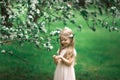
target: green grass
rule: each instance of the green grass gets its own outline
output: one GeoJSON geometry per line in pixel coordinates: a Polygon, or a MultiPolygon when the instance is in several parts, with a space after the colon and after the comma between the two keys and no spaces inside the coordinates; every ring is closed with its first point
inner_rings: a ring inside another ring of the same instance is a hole
{"type": "Polygon", "coordinates": [[[87,31],[82,33],[81,31],[80,39],[77,38],[78,41],[79,39],[79,45],[77,42],[76,47],[79,53],[78,54],[77,60],[78,64],[77,66],[76,64],[76,72],[80,74],[76,74],[80,77],[78,78],[81,78],[81,73],[83,77],[84,76],[85,76],[83,80],[92,80],[90,79],[95,80],[118,80],[119,78],[119,74],[120,70],[119,69],[120,65],[119,61],[120,57],[119,51],[120,53],[119,47],[120,43],[119,42],[120,40],[117,35],[119,35],[119,33],[113,32],[111,33],[101,29],[100,28],[97,32],[93,32],[87,31]]]}
{"type": "MultiPolygon", "coordinates": [[[[71,27],[69,28],[72,28],[75,34],[75,47],[77,51],[77,60],[76,58],[77,65],[75,65],[75,71],[77,80],[118,80],[120,79],[119,74],[120,76],[120,61],[119,63],[120,57],[120,48],[119,50],[120,42],[120,37],[119,39],[120,33],[118,32],[110,32],[104,28],[100,27],[96,29],[98,30],[95,32],[94,32],[86,26],[85,22],[81,16],[75,19],[77,19],[77,24],[81,23],[83,26],[81,33],[73,24],[70,23],[67,25],[71,27]]],[[[15,55],[4,54],[0,54],[0,80],[53,80],[54,71],[55,69],[55,65],[52,59],[52,55],[55,54],[56,54],[56,52],[59,47],[59,43],[54,44],[53,43],[54,47],[52,51],[48,51],[44,48],[39,48],[41,49],[36,48],[33,44],[27,43],[24,44],[24,46],[19,46],[15,41],[15,43],[4,46],[3,47],[8,50],[13,50],[14,54],[15,55]]],[[[63,27],[63,25],[61,22],[57,22],[55,23],[50,25],[51,27],[51,29],[55,29],[57,27],[63,27]]]]}

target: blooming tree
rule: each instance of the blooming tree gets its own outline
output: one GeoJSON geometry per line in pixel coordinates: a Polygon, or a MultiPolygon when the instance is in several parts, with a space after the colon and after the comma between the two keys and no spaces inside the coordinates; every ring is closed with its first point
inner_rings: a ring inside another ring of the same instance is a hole
{"type": "MultiPolygon", "coordinates": [[[[80,12],[80,16],[82,16],[86,22],[87,26],[94,31],[96,31],[96,26],[98,26],[98,24],[101,24],[101,26],[106,28],[110,30],[108,31],[119,31],[119,25],[117,21],[120,19],[120,13],[119,15],[120,10],[119,7],[113,5],[106,9],[110,12],[110,15],[108,17],[102,20],[98,18],[98,14],[103,14],[103,7],[99,4],[97,2],[87,2],[87,0],[86,0],[86,4],[83,6],[79,6],[80,0],[66,0],[64,3],[64,0],[63,1],[55,0],[15,0],[17,1],[12,0],[1,0],[0,3],[1,12],[0,19],[0,46],[4,45],[8,43],[13,43],[11,42],[17,41],[21,46],[26,42],[34,43],[38,48],[41,46],[43,46],[49,50],[51,50],[53,47],[51,43],[51,41],[52,37],[58,35],[60,31],[60,29],[59,28],[54,30],[55,31],[51,31],[51,27],[50,24],[59,21],[63,21],[63,23],[65,26],[69,23],[66,22],[68,21],[72,23],[78,28],[81,30],[82,26],[82,24],[76,24],[75,16],[76,16],[74,12],[76,10],[80,12]],[[92,12],[88,10],[88,8],[91,4],[94,5],[95,11],[92,12]],[[113,19],[110,24],[107,20],[109,17],[110,16],[112,16],[113,19]],[[88,23],[91,21],[92,25],[88,23]],[[96,10],[97,8],[98,12],[96,10]],[[13,3],[11,2],[13,1],[13,3]],[[97,4],[99,5],[96,5],[97,4]]],[[[7,51],[3,49],[2,48],[1,52],[4,53],[7,51]]]]}

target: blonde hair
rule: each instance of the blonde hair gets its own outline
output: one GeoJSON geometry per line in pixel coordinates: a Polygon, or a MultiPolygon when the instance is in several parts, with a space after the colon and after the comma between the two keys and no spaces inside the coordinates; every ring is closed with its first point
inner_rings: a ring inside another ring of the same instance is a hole
{"type": "Polygon", "coordinates": [[[62,36],[69,37],[73,38],[74,36],[73,32],[70,28],[66,27],[62,30],[61,30],[60,34],[60,38],[62,36]]]}
{"type": "MultiPolygon", "coordinates": [[[[69,37],[67,38],[71,39],[71,43],[70,44],[67,48],[67,51],[65,55],[63,56],[67,59],[69,59],[73,57],[74,55],[74,36],[73,32],[70,28],[66,27],[62,30],[61,31],[59,36],[61,37],[59,38],[64,37],[69,37]]],[[[62,49],[62,45],[60,45],[60,48],[59,55],[62,49]]]]}

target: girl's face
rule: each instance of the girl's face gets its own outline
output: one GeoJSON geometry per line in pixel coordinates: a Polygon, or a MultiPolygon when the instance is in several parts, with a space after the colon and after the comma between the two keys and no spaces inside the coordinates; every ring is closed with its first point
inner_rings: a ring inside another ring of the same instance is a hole
{"type": "Polygon", "coordinates": [[[70,45],[71,41],[72,40],[68,37],[60,37],[60,42],[63,47],[66,47],[70,45]]]}

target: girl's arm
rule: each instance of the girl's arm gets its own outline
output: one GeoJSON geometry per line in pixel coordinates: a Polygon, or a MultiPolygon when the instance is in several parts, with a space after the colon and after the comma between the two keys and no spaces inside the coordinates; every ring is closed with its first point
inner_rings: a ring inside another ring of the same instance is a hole
{"type": "Polygon", "coordinates": [[[73,63],[74,59],[74,57],[73,57],[69,59],[67,59],[62,56],[61,57],[62,61],[67,65],[69,66],[73,63]]]}

